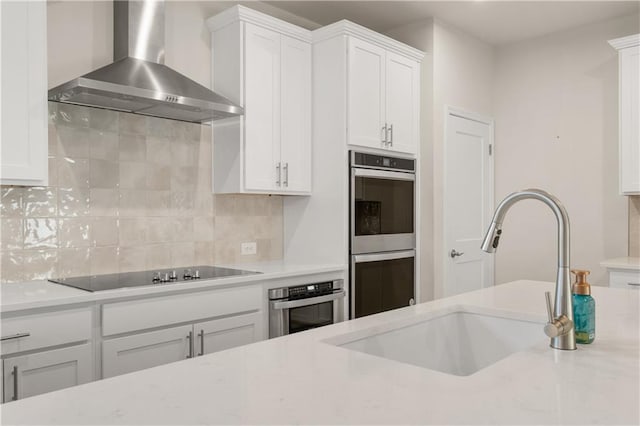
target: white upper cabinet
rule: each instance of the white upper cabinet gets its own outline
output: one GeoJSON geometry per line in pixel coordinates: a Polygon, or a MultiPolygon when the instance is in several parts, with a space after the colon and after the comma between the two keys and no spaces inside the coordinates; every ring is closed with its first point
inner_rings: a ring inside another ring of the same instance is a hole
{"type": "Polygon", "coordinates": [[[620,193],[624,195],[640,194],[640,67],[640,33],[626,37],[616,39],[608,42],[619,51],[619,174],[620,193]]]}
{"type": "Polygon", "coordinates": [[[212,33],[213,89],[245,108],[244,116],[216,122],[213,126],[213,152],[214,193],[310,194],[311,188],[311,36],[309,31],[241,6],[235,6],[209,19],[207,24],[212,33]]]}
{"type": "Polygon", "coordinates": [[[384,49],[372,43],[356,38],[349,39],[348,127],[348,143],[352,145],[386,149],[408,153],[416,153],[419,125],[419,63],[414,60],[384,49]]]}
{"type": "Polygon", "coordinates": [[[386,51],[371,43],[351,37],[349,41],[349,69],[348,96],[349,102],[348,119],[349,144],[378,148],[384,147],[383,142],[386,138],[385,133],[386,129],[385,118],[385,97],[386,93],[385,86],[385,61],[386,51]]]}
{"type": "MultiPolygon", "coordinates": [[[[424,54],[409,46],[348,21],[341,21],[314,31],[314,44],[316,48],[314,63],[314,73],[333,73],[336,65],[345,62],[344,55],[346,55],[346,90],[346,112],[346,130],[347,144],[351,147],[363,147],[410,154],[416,154],[419,142],[420,82],[420,62],[424,54]],[[341,37],[346,40],[346,51],[342,49],[341,37]]],[[[335,104],[332,108],[344,109],[345,106],[335,104]]],[[[325,101],[319,101],[322,109],[325,101]]]]}
{"type": "Polygon", "coordinates": [[[1,13],[1,57],[2,67],[1,80],[2,94],[0,154],[0,184],[35,186],[46,185],[48,180],[47,103],[46,1],[4,2],[0,3],[1,13]]]}

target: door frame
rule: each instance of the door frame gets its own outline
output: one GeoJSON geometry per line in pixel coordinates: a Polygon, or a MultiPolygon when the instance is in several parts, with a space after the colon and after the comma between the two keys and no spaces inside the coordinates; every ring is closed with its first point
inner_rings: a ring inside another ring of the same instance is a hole
{"type": "MultiPolygon", "coordinates": [[[[489,177],[490,181],[489,196],[489,203],[493,211],[495,207],[495,122],[493,118],[457,107],[449,105],[444,105],[443,145],[443,172],[442,207],[442,258],[442,281],[439,288],[434,289],[434,297],[445,297],[445,290],[449,272],[448,263],[450,260],[447,253],[448,249],[448,222],[446,208],[446,203],[448,191],[448,171],[447,169],[448,149],[447,137],[449,128],[449,117],[453,116],[481,123],[489,126],[489,143],[492,148],[489,165],[489,177]]],[[[493,285],[495,285],[495,256],[491,256],[490,261],[493,265],[493,285]]]]}

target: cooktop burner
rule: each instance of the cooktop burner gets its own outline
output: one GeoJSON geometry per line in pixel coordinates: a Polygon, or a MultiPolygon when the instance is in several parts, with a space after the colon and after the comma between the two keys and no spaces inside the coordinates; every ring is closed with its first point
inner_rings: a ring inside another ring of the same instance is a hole
{"type": "Polygon", "coordinates": [[[210,266],[192,266],[180,268],[112,274],[99,275],[80,277],[59,278],[51,279],[48,281],[92,292],[139,286],[159,285],[196,280],[206,279],[214,279],[235,276],[259,274],[258,272],[210,266]]]}

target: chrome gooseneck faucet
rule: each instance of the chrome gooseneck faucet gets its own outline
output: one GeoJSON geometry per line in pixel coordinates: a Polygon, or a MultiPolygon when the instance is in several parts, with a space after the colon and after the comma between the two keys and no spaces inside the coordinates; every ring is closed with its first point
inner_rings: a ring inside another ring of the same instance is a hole
{"type": "Polygon", "coordinates": [[[481,249],[488,253],[493,253],[497,248],[502,231],[501,228],[503,220],[509,208],[519,201],[526,199],[534,199],[545,203],[555,214],[558,226],[558,266],[555,293],[555,303],[552,311],[549,291],[546,296],[548,318],[548,322],[545,326],[544,331],[551,339],[550,344],[552,348],[564,350],[576,350],[576,343],[574,329],[574,318],[572,306],[572,299],[570,281],[569,250],[570,237],[569,220],[566,210],[560,201],[552,195],[539,189],[527,189],[509,195],[500,203],[496,210],[491,224],[484,238],[481,249]]]}

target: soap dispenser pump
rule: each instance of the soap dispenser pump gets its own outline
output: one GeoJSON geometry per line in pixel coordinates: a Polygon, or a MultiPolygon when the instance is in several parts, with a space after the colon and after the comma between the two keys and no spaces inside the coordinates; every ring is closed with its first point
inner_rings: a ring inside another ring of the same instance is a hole
{"type": "Polygon", "coordinates": [[[576,342],[583,344],[589,344],[593,342],[595,338],[595,301],[591,295],[591,287],[585,278],[591,271],[574,269],[570,271],[576,276],[576,280],[573,284],[572,289],[573,296],[572,296],[575,326],[576,342]]]}

